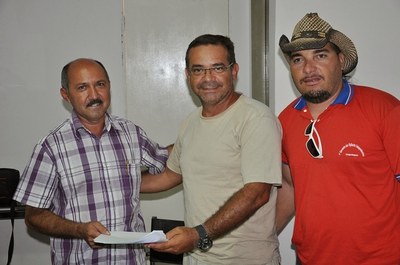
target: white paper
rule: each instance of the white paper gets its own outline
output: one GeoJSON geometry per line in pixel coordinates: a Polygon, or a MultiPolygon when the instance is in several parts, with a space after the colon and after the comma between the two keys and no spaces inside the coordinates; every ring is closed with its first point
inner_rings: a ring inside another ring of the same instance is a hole
{"type": "Polygon", "coordinates": [[[94,239],[94,243],[111,244],[140,244],[147,243],[166,242],[167,240],[166,236],[162,230],[154,230],[150,233],[142,232],[137,232],[115,231],[110,231],[111,235],[105,235],[103,234],[94,239]]]}

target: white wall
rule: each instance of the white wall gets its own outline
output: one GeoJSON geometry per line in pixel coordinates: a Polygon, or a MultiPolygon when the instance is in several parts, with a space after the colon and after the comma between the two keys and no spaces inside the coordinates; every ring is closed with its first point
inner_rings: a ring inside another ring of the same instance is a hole
{"type": "Polygon", "coordinates": [[[119,103],[124,96],[122,58],[121,31],[121,3],[117,1],[97,0],[84,1],[76,0],[62,1],[36,0],[35,2],[25,1],[0,0],[0,36],[1,40],[0,51],[0,119],[2,124],[0,142],[0,166],[14,167],[22,171],[33,148],[34,143],[68,116],[68,110],[63,106],[59,93],[61,68],[68,62],[78,57],[86,57],[95,58],[103,62],[108,70],[111,77],[112,89],[112,112],[123,116],[125,112],[125,106],[119,103]]]}
{"type": "MultiPolygon", "coordinates": [[[[2,125],[0,132],[0,167],[13,167],[22,171],[37,140],[69,115],[67,109],[62,105],[59,93],[61,67],[67,62],[77,57],[91,57],[101,60],[109,71],[112,84],[112,113],[124,117],[126,109],[121,39],[121,13],[122,5],[120,1],[97,0],[77,0],[59,1],[47,0],[25,1],[0,0],[0,121],[2,125]]],[[[400,42],[400,37],[395,28],[400,25],[400,18],[397,14],[400,10],[400,2],[396,0],[368,1],[358,0],[349,1],[343,0],[332,1],[303,0],[271,0],[270,17],[271,26],[270,75],[270,86],[273,92],[277,115],[295,96],[286,65],[282,59],[277,45],[281,33],[290,37],[295,23],[308,12],[317,11],[337,29],[341,30],[354,41],[358,49],[360,60],[354,79],[359,83],[379,87],[400,97],[399,85],[400,55],[395,48],[400,42]]],[[[49,264],[49,248],[46,237],[41,237],[36,234],[28,234],[22,220],[18,220],[16,226],[16,246],[13,264],[49,264]]],[[[294,265],[294,255],[290,247],[292,223],[280,237],[282,249],[283,265],[294,265]]],[[[5,264],[10,226],[9,221],[4,220],[0,222],[0,233],[3,239],[0,243],[0,263],[5,264]]],[[[235,42],[242,40],[233,27],[229,29],[235,42]]],[[[243,52],[238,51],[238,58],[246,58],[249,49],[244,47],[243,52]]],[[[241,72],[247,68],[241,64],[241,72]]],[[[243,38],[249,36],[243,32],[243,38]]],[[[242,12],[247,13],[247,7],[242,12]]]]}

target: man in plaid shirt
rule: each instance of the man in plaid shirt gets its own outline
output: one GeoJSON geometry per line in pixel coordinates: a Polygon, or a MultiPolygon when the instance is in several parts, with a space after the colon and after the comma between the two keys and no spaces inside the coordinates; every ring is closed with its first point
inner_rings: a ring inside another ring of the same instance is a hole
{"type": "Polygon", "coordinates": [[[72,116],[47,135],[35,146],[31,159],[23,173],[15,195],[14,199],[26,205],[25,220],[28,227],[50,236],[51,246],[51,258],[53,264],[145,264],[145,252],[141,246],[133,245],[96,245],[94,239],[101,234],[109,234],[109,231],[145,231],[143,216],[140,209],[139,194],[141,182],[141,166],[146,166],[151,173],[159,173],[163,171],[168,155],[168,150],[150,140],[142,129],[131,122],[108,114],[107,110],[110,104],[110,81],[106,70],[100,62],[90,59],[81,58],[66,64],[61,73],[62,81],[61,96],[73,106],[72,116]]]}

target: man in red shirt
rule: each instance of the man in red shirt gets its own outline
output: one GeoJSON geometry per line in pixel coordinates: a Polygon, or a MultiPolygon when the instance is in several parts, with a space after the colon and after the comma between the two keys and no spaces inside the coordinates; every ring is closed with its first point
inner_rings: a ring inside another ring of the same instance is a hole
{"type": "Polygon", "coordinates": [[[343,77],[357,67],[358,57],[353,42],[341,32],[335,30],[315,13],[310,13],[300,20],[295,27],[291,41],[285,36],[281,37],[279,45],[289,64],[293,81],[301,96],[286,107],[279,116],[283,130],[282,156],[283,162],[283,184],[278,193],[277,210],[277,228],[279,233],[296,213],[293,240],[298,258],[302,265],[344,264],[349,265],[389,265],[400,264],[400,111],[400,101],[390,94],[377,89],[351,84],[343,77]]]}

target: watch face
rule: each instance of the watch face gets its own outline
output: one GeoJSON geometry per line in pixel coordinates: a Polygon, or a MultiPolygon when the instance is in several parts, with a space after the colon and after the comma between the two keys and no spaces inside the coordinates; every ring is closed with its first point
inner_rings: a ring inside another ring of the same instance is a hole
{"type": "Polygon", "coordinates": [[[204,252],[209,250],[212,246],[213,244],[212,240],[207,237],[205,238],[201,238],[198,243],[198,248],[202,251],[204,252]]]}

